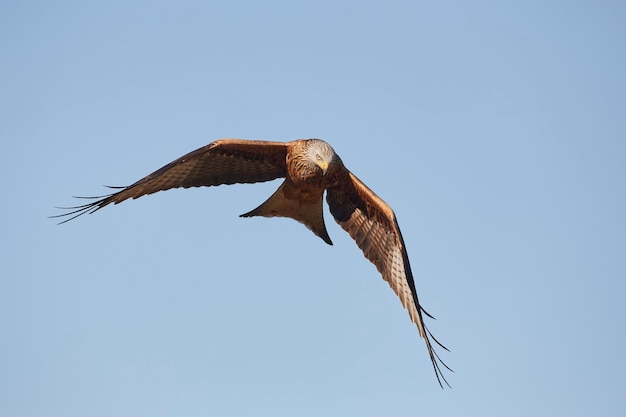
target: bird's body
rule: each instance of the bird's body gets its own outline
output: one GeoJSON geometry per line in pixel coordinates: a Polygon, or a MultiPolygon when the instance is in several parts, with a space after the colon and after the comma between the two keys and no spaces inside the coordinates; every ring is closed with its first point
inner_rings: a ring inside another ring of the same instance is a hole
{"type": "Polygon", "coordinates": [[[302,223],[327,243],[333,245],[326,229],[323,216],[323,195],[325,190],[333,186],[345,169],[340,159],[326,142],[313,139],[308,141],[302,140],[291,142],[286,157],[286,177],[284,181],[272,196],[257,208],[241,216],[244,217],[258,216],[271,217],[279,216],[292,218],[302,223]],[[308,155],[315,150],[319,151],[314,155],[308,155]],[[310,164],[310,160],[315,160],[316,164],[310,164]]]}
{"type": "Polygon", "coordinates": [[[52,217],[70,216],[65,222],[86,213],[92,213],[107,205],[173,188],[211,186],[226,184],[263,182],[283,177],[284,181],[272,196],[255,209],[240,216],[288,217],[299,221],[327,243],[332,245],[323,219],[323,197],[325,192],[330,211],[339,225],[351,235],[366,256],[375,266],[398,296],[425,342],[439,383],[447,382],[441,371],[440,364],[449,369],[433,349],[430,338],[445,349],[429,332],[423,321],[423,314],[429,315],[419,303],[405,245],[393,210],[343,165],[342,161],[329,144],[319,139],[297,140],[289,142],[276,142],[233,139],[221,139],[181,157],[131,185],[107,196],[95,197],[96,201],[77,207],[72,207],[73,211],[52,217]]]}

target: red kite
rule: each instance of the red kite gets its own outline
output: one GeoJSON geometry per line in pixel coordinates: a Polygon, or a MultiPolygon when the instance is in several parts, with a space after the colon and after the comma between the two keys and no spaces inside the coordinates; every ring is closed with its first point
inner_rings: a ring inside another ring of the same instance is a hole
{"type": "Polygon", "coordinates": [[[442,381],[449,385],[442,372],[441,365],[450,370],[434,350],[431,339],[444,349],[449,350],[434,338],[424,323],[423,315],[431,316],[420,305],[404,242],[393,210],[344,166],[340,158],[326,142],[316,139],[277,142],[231,139],[221,139],[187,154],[127,187],[117,187],[120,191],[101,197],[93,197],[96,201],[69,209],[74,210],[54,217],[70,216],[64,223],[86,213],[92,213],[110,204],[174,188],[185,188],[240,183],[253,183],[285,178],[276,192],[257,208],[240,216],[289,217],[302,223],[328,244],[332,245],[323,220],[323,195],[325,191],[330,211],[338,224],[350,234],[364,254],[375,266],[399,298],[425,342],[439,384],[443,387],[442,381]]]}

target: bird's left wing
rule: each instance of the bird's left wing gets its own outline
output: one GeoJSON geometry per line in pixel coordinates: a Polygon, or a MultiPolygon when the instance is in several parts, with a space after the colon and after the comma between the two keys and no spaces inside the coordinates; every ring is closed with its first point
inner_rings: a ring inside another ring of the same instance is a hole
{"type": "Polygon", "coordinates": [[[171,162],[158,170],[127,187],[111,187],[122,189],[114,194],[97,197],[80,197],[95,199],[91,203],[74,207],[66,207],[72,211],[51,217],[69,217],[61,223],[66,222],[86,213],[91,213],[111,203],[116,204],[130,198],[136,198],[157,192],[175,188],[183,188],[240,183],[252,183],[272,180],[286,175],[286,157],[290,144],[289,142],[278,142],[232,139],[221,139],[187,154],[171,162]]]}
{"type": "Polygon", "coordinates": [[[352,173],[347,171],[336,187],[328,188],[327,199],[330,211],[339,225],[350,234],[364,254],[366,258],[372,262],[399,298],[413,321],[418,327],[420,335],[425,341],[440,386],[444,382],[449,386],[442,372],[440,364],[450,369],[439,357],[432,346],[431,339],[443,348],[449,350],[434,338],[424,323],[423,314],[430,316],[419,303],[406,248],[393,209],[379,197],[352,173]]]}

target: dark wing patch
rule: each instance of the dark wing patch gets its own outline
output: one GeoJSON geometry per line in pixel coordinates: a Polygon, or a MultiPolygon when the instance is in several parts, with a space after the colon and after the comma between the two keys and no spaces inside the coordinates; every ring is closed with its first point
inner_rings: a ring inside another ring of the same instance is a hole
{"type": "Polygon", "coordinates": [[[181,187],[185,188],[240,183],[252,183],[272,180],[286,175],[286,159],[289,143],[261,141],[252,141],[233,139],[222,139],[191,152],[166,165],[158,170],[127,187],[109,187],[122,189],[117,192],[109,195],[97,197],[85,197],[97,200],[87,204],[73,207],[61,207],[72,211],[51,217],[55,218],[70,216],[63,223],[73,219],[85,213],[92,213],[111,203],[117,204],[130,198],[137,198],[157,192],[181,187]]]}
{"type": "Polygon", "coordinates": [[[353,174],[348,172],[338,186],[327,190],[327,200],[330,211],[339,225],[348,232],[362,250],[366,258],[372,262],[399,298],[411,319],[417,326],[421,336],[425,341],[439,384],[443,387],[442,381],[449,386],[440,366],[450,369],[438,356],[431,343],[431,338],[444,349],[449,350],[435,339],[425,325],[422,313],[432,317],[420,306],[404,242],[392,209],[353,174]]]}

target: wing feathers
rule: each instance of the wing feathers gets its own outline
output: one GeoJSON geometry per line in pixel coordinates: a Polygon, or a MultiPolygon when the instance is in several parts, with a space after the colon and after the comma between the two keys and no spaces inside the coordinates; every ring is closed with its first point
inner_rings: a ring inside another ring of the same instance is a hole
{"type": "Polygon", "coordinates": [[[181,187],[185,188],[240,183],[252,183],[272,180],[286,175],[286,156],[291,142],[250,141],[234,139],[222,139],[191,152],[173,161],[149,175],[115,193],[105,196],[91,203],[79,206],[65,208],[73,211],[52,217],[61,217],[70,216],[64,223],[85,213],[91,213],[111,203],[117,204],[130,198],[137,198],[157,192],[181,187]]]}
{"type": "Polygon", "coordinates": [[[331,213],[339,225],[348,232],[362,250],[366,258],[372,262],[385,280],[400,299],[403,306],[408,312],[411,319],[417,326],[421,336],[425,341],[433,367],[440,385],[444,382],[449,385],[441,371],[440,364],[449,369],[433,349],[430,338],[445,349],[447,349],[432,337],[423,320],[422,312],[426,313],[422,308],[419,303],[405,245],[392,209],[353,174],[348,171],[346,176],[340,181],[338,187],[328,188],[327,199],[331,213]]]}

